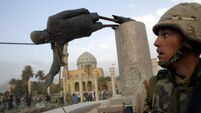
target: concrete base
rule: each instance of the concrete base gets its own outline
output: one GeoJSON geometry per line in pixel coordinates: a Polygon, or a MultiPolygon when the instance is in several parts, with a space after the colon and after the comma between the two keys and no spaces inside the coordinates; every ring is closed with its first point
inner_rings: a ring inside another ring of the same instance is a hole
{"type": "MultiPolygon", "coordinates": [[[[128,106],[133,106],[133,99],[134,101],[133,97],[135,96],[124,97],[120,95],[118,95],[114,97],[107,100],[96,101],[90,102],[86,102],[72,105],[64,107],[64,110],[68,113],[121,113],[123,112],[123,108],[124,104],[126,106],[130,105],[128,106]]],[[[59,109],[51,110],[43,113],[61,113],[65,112],[61,109],[63,108],[57,108],[59,109]]]]}
{"type": "Polygon", "coordinates": [[[63,107],[63,110],[61,107],[57,109],[51,110],[43,113],[64,113],[64,109],[67,113],[87,113],[101,105],[101,101],[96,101],[98,102],[95,101],[93,102],[88,102],[76,104],[68,106],[63,107]]]}
{"type": "Polygon", "coordinates": [[[124,109],[124,106],[129,106],[127,105],[133,106],[133,96],[125,97],[123,97],[119,95],[116,96],[112,98],[107,101],[106,101],[103,103],[101,103],[101,107],[100,105],[97,109],[98,112],[96,113],[106,113],[104,112],[109,113],[122,113],[124,109]]]}
{"type": "Polygon", "coordinates": [[[99,106],[98,109],[98,113],[123,113],[123,105],[113,105],[109,106],[99,106]]]}

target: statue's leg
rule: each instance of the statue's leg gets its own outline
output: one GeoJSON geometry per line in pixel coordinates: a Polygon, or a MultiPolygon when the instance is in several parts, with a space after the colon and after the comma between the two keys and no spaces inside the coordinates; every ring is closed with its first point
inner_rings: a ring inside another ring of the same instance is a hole
{"type": "MultiPolygon", "coordinates": [[[[43,84],[43,88],[45,88],[45,89],[51,85],[54,79],[54,76],[59,73],[62,59],[58,59],[62,57],[57,56],[60,55],[56,52],[59,52],[55,49],[57,48],[55,47],[52,48],[53,52],[53,60],[49,73],[45,76],[45,80],[43,84]]],[[[61,50],[63,52],[63,46],[59,46],[59,47],[61,50]]],[[[62,53],[59,54],[63,55],[64,54],[62,53]]]]}

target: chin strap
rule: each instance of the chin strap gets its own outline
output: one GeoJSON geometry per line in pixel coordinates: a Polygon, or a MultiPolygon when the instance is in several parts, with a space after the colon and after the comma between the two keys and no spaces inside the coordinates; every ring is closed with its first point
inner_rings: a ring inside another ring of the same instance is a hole
{"type": "Polygon", "coordinates": [[[177,51],[168,61],[160,63],[159,64],[161,67],[166,68],[170,66],[176,62],[180,57],[183,53],[184,48],[183,50],[183,48],[179,49],[177,51]]]}
{"type": "Polygon", "coordinates": [[[159,63],[160,66],[164,68],[168,68],[169,67],[177,61],[181,56],[185,50],[188,50],[193,51],[191,43],[190,44],[188,40],[185,40],[182,47],[176,51],[176,52],[169,60],[165,62],[159,63]]]}

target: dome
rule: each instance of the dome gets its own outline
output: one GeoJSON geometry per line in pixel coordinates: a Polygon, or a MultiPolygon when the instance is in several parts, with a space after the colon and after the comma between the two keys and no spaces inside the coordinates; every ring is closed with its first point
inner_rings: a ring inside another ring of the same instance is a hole
{"type": "Polygon", "coordinates": [[[79,56],[77,62],[78,69],[79,67],[83,67],[85,65],[90,65],[94,67],[95,66],[96,67],[97,62],[95,56],[94,57],[91,53],[87,52],[85,52],[79,56]]]}

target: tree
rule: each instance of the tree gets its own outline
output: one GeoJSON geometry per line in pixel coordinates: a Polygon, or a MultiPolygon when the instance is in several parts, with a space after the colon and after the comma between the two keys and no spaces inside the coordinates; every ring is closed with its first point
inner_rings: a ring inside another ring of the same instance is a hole
{"type": "Polygon", "coordinates": [[[31,89],[34,95],[37,94],[42,94],[43,93],[42,90],[42,86],[41,88],[42,84],[42,83],[34,81],[33,83],[32,81],[32,85],[31,89]]]}
{"type": "Polygon", "coordinates": [[[35,78],[38,78],[39,82],[43,79],[45,75],[43,70],[39,70],[35,75],[35,78]]]}
{"type": "Polygon", "coordinates": [[[17,80],[13,78],[13,79],[10,80],[9,84],[13,85],[14,86],[11,90],[11,92],[15,95],[22,95],[26,92],[24,88],[26,86],[23,85],[23,81],[21,80],[17,80]]]}
{"type": "Polygon", "coordinates": [[[15,77],[14,79],[13,77],[9,82],[9,84],[14,85],[15,85],[16,81],[15,77]]]}
{"type": "Polygon", "coordinates": [[[111,77],[109,76],[107,76],[103,78],[107,79],[105,80],[107,81],[111,81],[111,77]]]}
{"type": "Polygon", "coordinates": [[[23,80],[26,87],[25,88],[27,94],[28,91],[28,82],[31,77],[33,77],[34,74],[33,71],[32,67],[30,65],[26,65],[24,68],[24,70],[23,70],[21,75],[22,79],[23,80]]]}
{"type": "Polygon", "coordinates": [[[41,94],[42,92],[42,85],[41,80],[44,78],[45,74],[43,70],[38,70],[36,74],[35,73],[35,78],[37,78],[39,82],[35,83],[34,82],[32,89],[33,87],[33,90],[37,91],[38,94],[41,94]]]}
{"type": "Polygon", "coordinates": [[[55,93],[59,93],[61,91],[61,87],[60,84],[58,84],[52,83],[50,89],[50,90],[52,94],[55,93]]]}
{"type": "Polygon", "coordinates": [[[21,75],[22,79],[22,80],[27,81],[29,81],[30,78],[33,77],[34,74],[33,71],[32,67],[30,65],[26,65],[24,68],[24,70],[23,70],[21,75]]]}
{"type": "Polygon", "coordinates": [[[12,92],[16,95],[24,95],[22,94],[26,93],[26,89],[22,88],[26,86],[23,86],[23,81],[21,80],[16,80],[15,90],[12,92]]]}
{"type": "Polygon", "coordinates": [[[9,87],[11,91],[12,93],[15,88],[16,81],[13,77],[9,82],[9,86],[11,87],[9,87]]]}
{"type": "Polygon", "coordinates": [[[98,84],[99,90],[102,90],[107,89],[107,78],[103,77],[99,77],[101,78],[98,78],[98,84]]]}

